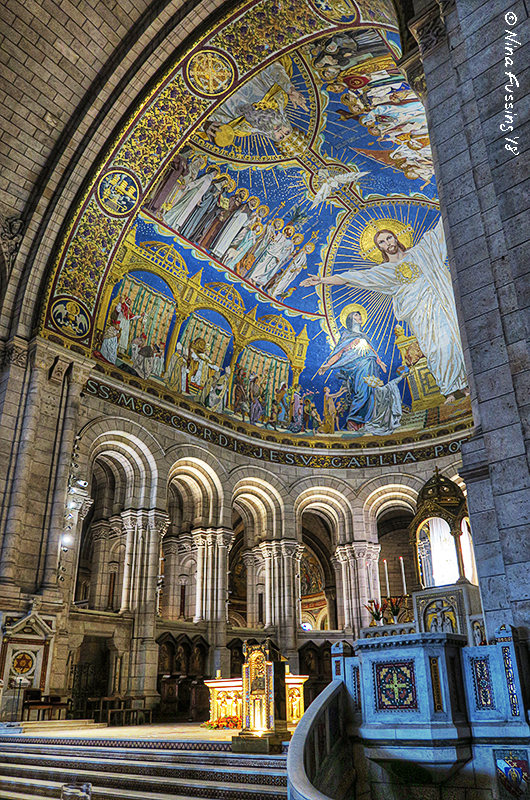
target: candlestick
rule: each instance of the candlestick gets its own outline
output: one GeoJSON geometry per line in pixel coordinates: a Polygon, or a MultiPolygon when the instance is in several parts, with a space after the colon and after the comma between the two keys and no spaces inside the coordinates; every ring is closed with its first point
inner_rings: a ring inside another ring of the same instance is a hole
{"type": "Polygon", "coordinates": [[[399,558],[400,562],[402,578],[403,586],[403,592],[404,596],[407,596],[407,590],[405,574],[403,557],[401,555],[399,558]]]}
{"type": "Polygon", "coordinates": [[[387,599],[389,596],[390,598],[389,580],[388,573],[387,561],[385,558],[383,561],[385,574],[386,590],[387,599]]]}

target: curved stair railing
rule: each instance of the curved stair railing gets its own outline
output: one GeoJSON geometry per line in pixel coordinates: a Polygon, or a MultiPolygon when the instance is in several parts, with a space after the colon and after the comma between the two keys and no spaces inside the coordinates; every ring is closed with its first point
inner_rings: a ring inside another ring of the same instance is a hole
{"type": "Polygon", "coordinates": [[[347,722],[346,687],[342,681],[332,681],[311,704],[297,726],[289,745],[287,763],[288,785],[288,800],[353,800],[354,796],[353,786],[355,777],[352,749],[348,740],[346,730],[347,722]]]}

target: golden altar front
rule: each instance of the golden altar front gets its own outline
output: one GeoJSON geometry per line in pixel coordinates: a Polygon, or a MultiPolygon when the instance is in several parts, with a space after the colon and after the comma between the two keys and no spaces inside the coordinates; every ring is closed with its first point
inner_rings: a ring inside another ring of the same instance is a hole
{"type": "MultiPolygon", "coordinates": [[[[217,678],[204,681],[210,692],[210,722],[214,723],[224,717],[242,717],[242,702],[243,682],[242,678],[217,678]]],[[[305,710],[304,701],[303,685],[309,676],[305,675],[294,675],[287,672],[285,679],[287,698],[287,723],[288,729],[293,730],[301,719],[305,710]]]]}

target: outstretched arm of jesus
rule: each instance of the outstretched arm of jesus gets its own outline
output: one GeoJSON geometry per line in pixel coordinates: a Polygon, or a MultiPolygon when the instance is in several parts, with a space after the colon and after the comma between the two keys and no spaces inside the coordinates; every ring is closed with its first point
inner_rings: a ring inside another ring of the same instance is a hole
{"type": "Polygon", "coordinates": [[[300,282],[300,286],[306,287],[315,286],[320,284],[337,285],[345,284],[345,282],[340,275],[335,275],[323,277],[316,275],[310,275],[305,279],[300,282]]]}

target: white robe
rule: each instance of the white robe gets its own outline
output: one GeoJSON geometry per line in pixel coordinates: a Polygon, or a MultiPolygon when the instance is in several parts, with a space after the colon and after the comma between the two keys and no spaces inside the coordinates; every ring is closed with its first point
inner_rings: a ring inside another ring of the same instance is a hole
{"type": "Polygon", "coordinates": [[[447,396],[467,386],[467,380],[453,294],[449,272],[445,264],[447,253],[441,218],[435,228],[427,232],[416,245],[405,252],[397,262],[384,262],[369,269],[345,271],[340,276],[346,284],[392,296],[394,313],[397,319],[408,323],[418,342],[419,346],[426,357],[428,366],[442,394],[447,396]]]}
{"type": "Polygon", "coordinates": [[[287,290],[287,289],[294,279],[307,265],[307,255],[303,249],[295,256],[280,278],[277,284],[271,289],[270,294],[273,297],[277,297],[287,290]]]}
{"type": "Polygon", "coordinates": [[[282,232],[278,232],[267,248],[266,252],[253,267],[247,278],[257,285],[265,286],[288,259],[293,252],[294,246],[292,239],[286,237],[282,232]]]}
{"type": "Polygon", "coordinates": [[[229,249],[240,232],[248,222],[250,216],[247,208],[244,207],[239,209],[234,213],[221,234],[218,240],[212,248],[211,252],[218,258],[222,258],[229,249]]]}
{"type": "Polygon", "coordinates": [[[213,181],[215,173],[209,172],[194,180],[187,186],[172,207],[172,208],[165,212],[163,216],[164,222],[169,226],[177,230],[185,223],[192,212],[200,202],[203,196],[213,181]]]}

